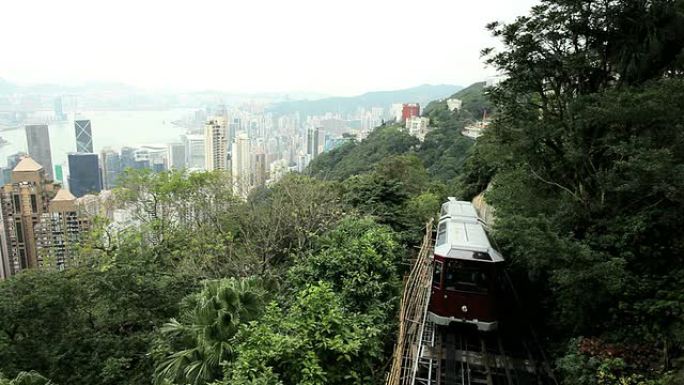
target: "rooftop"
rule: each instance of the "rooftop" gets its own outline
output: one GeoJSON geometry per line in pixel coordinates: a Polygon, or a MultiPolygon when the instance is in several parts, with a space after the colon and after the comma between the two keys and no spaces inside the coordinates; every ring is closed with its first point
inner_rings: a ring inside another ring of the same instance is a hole
{"type": "Polygon", "coordinates": [[[467,220],[468,219],[474,222],[478,222],[479,218],[476,210],[472,203],[467,201],[458,201],[453,197],[449,197],[447,202],[443,204],[440,213],[440,219],[459,217],[463,220],[467,220]]]}
{"type": "Polygon", "coordinates": [[[60,188],[53,199],[52,198],[51,202],[68,201],[75,201],[76,197],[66,188],[60,188]]]}
{"type": "Polygon", "coordinates": [[[16,166],[13,170],[15,172],[38,171],[43,169],[43,167],[30,157],[28,156],[22,159],[16,166]]]}
{"type": "Polygon", "coordinates": [[[468,218],[464,219],[459,217],[453,217],[441,220],[437,229],[437,235],[434,252],[437,255],[449,258],[489,262],[503,262],[504,260],[500,253],[492,247],[485,230],[481,223],[468,218]]]}

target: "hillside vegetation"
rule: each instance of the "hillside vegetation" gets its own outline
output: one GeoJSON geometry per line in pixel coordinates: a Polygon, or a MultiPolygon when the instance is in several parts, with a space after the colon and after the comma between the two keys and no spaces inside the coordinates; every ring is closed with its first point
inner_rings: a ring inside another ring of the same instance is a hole
{"type": "Polygon", "coordinates": [[[586,2],[578,0],[546,0],[511,24],[491,24],[488,29],[503,42],[501,51],[485,50],[487,63],[508,77],[494,89],[483,89],[481,82],[453,95],[465,101],[461,111],[450,112],[440,100],[425,110],[433,128],[422,144],[395,125],[380,126],[364,141],[350,143],[315,159],[305,175],[292,174],[243,200],[233,195],[229,177],[221,173],[127,171],[114,194],[116,204],[131,210],[138,223],[123,230],[100,217],[67,270],[33,269],[0,283],[0,384],[124,385],[310,385],[383,384],[394,341],[401,282],[429,217],[433,217],[447,195],[468,199],[482,192],[497,211],[491,234],[507,259],[507,269],[523,302],[521,314],[533,323],[562,385],[678,385],[684,383],[684,35],[684,0],[586,2]],[[463,127],[487,110],[494,120],[476,142],[459,135],[463,127]]]}
{"type": "Polygon", "coordinates": [[[6,382],[0,374],[0,384],[47,384],[47,378],[58,384],[303,384],[382,384],[394,334],[394,317],[407,255],[399,232],[356,210],[349,202],[355,195],[332,183],[291,174],[265,192],[244,202],[231,195],[231,186],[220,173],[203,173],[128,171],[115,192],[117,204],[129,206],[140,223],[121,232],[107,226],[106,221],[98,221],[90,239],[83,243],[79,257],[65,272],[43,269],[28,271],[0,283],[0,371],[14,380],[6,382]]]}
{"type": "Polygon", "coordinates": [[[446,184],[453,182],[460,171],[474,141],[460,134],[465,126],[478,118],[485,109],[491,110],[491,105],[486,99],[484,93],[484,83],[476,83],[450,96],[463,100],[463,107],[457,111],[449,111],[445,100],[431,102],[425,109],[424,115],[430,118],[431,130],[422,143],[407,133],[401,125],[391,123],[377,128],[364,140],[345,144],[338,148],[320,155],[310,165],[306,173],[324,179],[343,180],[351,176],[371,171],[379,162],[392,156],[399,155],[414,156],[418,158],[426,169],[431,179],[446,184]]]}
{"type": "Polygon", "coordinates": [[[479,139],[461,177],[462,198],[470,198],[489,184],[486,199],[496,207],[495,237],[503,249],[531,315],[545,335],[565,385],[684,383],[682,360],[684,341],[684,225],[684,103],[684,1],[629,2],[543,1],[531,14],[510,24],[491,24],[490,30],[505,43],[503,51],[486,50],[488,63],[509,77],[488,95],[498,110],[493,125],[479,139]]]}
{"type": "MultiPolygon", "coordinates": [[[[525,312],[539,330],[543,330],[545,341],[564,384],[683,384],[684,308],[684,241],[684,195],[684,104],[684,1],[586,3],[545,1],[526,16],[509,25],[492,23],[488,28],[505,43],[502,51],[485,50],[488,63],[509,76],[496,88],[485,90],[480,82],[454,95],[464,100],[464,110],[452,115],[446,108],[446,101],[434,101],[423,111],[437,129],[404,156],[417,156],[438,192],[468,200],[487,189],[486,198],[496,209],[496,222],[492,234],[507,257],[512,277],[524,301],[525,312]],[[470,121],[481,117],[484,109],[495,120],[474,146],[458,137],[458,130],[470,121]]],[[[327,167],[332,170],[357,155],[351,150],[371,145],[363,142],[351,146],[327,167]]]]}

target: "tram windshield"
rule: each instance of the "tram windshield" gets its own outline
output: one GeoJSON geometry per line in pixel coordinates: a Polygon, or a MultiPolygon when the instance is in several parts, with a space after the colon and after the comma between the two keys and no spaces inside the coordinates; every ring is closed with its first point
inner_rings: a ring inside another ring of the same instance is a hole
{"type": "Polygon", "coordinates": [[[487,293],[489,285],[487,273],[480,268],[469,266],[460,261],[455,260],[451,260],[446,262],[444,285],[446,290],[471,292],[478,293],[487,293]]]}

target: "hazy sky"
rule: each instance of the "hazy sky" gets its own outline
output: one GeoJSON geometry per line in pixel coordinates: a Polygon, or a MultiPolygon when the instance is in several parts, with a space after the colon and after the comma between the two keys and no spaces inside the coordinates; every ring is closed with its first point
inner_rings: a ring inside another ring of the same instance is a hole
{"type": "Polygon", "coordinates": [[[123,0],[109,1],[87,0],[3,1],[0,20],[0,78],[24,84],[45,82],[76,84],[92,81],[117,81],[140,87],[190,90],[211,89],[240,92],[289,91],[305,91],[339,95],[348,95],[367,91],[408,87],[424,83],[446,83],[467,85],[492,73],[484,67],[479,56],[480,49],[495,44],[483,26],[493,20],[511,21],[515,16],[526,13],[535,0],[321,0],[315,1],[293,0],[227,0],[219,1],[197,0],[123,0]]]}

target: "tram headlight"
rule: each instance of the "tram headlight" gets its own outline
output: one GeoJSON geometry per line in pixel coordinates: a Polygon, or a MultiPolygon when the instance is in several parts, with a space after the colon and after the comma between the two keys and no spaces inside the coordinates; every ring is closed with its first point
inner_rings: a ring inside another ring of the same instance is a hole
{"type": "Polygon", "coordinates": [[[467,313],[468,311],[468,307],[465,305],[464,304],[461,308],[462,312],[467,313]]]}

